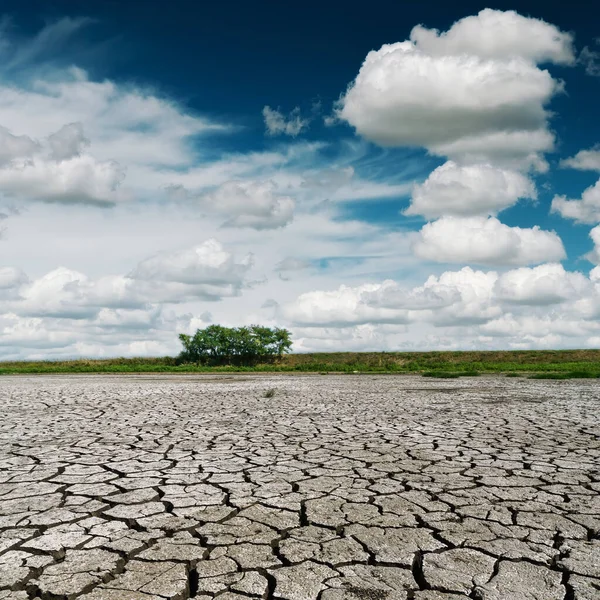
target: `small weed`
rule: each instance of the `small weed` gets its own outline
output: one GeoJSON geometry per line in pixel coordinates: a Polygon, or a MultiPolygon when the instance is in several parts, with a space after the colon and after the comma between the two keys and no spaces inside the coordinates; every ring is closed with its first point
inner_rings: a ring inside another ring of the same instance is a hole
{"type": "Polygon", "coordinates": [[[509,373],[505,373],[507,374],[504,376],[514,378],[514,377],[518,377],[522,376],[518,373],[513,372],[509,373]]]}
{"type": "Polygon", "coordinates": [[[263,395],[264,398],[272,398],[275,396],[276,392],[277,391],[273,388],[266,390],[263,395]]]}

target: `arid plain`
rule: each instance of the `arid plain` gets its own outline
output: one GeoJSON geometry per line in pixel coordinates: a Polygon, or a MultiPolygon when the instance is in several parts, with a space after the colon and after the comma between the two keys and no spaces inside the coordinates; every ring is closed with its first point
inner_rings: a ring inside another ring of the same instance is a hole
{"type": "Polygon", "coordinates": [[[118,376],[10,376],[0,379],[0,599],[147,600],[201,598],[277,598],[291,600],[457,600],[464,597],[491,600],[598,600],[600,593],[600,387],[595,380],[550,381],[495,377],[437,380],[411,376],[342,375],[118,376]]]}

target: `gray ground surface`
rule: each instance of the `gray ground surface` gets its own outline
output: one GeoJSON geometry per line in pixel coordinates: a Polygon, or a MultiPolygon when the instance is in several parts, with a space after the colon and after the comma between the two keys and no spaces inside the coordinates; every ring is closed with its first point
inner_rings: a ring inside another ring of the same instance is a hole
{"type": "Polygon", "coordinates": [[[600,385],[593,381],[541,381],[495,378],[448,380],[360,375],[338,376],[171,377],[165,376],[3,377],[0,381],[0,600],[27,598],[105,600],[278,598],[292,600],[457,600],[464,597],[491,600],[585,600],[600,599],[600,385]],[[262,397],[269,387],[277,389],[274,398],[262,397]]]}

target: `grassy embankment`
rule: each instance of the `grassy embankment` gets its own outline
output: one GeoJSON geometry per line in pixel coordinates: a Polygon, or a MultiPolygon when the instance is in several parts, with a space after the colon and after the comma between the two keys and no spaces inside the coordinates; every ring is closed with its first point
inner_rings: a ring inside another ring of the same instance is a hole
{"type": "Polygon", "coordinates": [[[561,379],[580,377],[593,378],[600,377],[600,350],[559,350],[555,351],[476,351],[454,352],[384,352],[291,354],[272,364],[262,364],[250,367],[224,366],[206,367],[189,364],[178,365],[176,358],[122,358],[94,360],[20,362],[0,362],[0,374],[75,373],[212,372],[313,372],[324,373],[343,372],[417,374],[432,377],[456,377],[495,373],[510,376],[561,379]]]}

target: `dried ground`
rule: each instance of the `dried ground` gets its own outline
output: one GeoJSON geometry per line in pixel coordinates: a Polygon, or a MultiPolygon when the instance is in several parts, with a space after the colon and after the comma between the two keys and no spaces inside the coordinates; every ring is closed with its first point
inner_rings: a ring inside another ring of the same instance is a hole
{"type": "Polygon", "coordinates": [[[493,377],[439,381],[414,376],[99,376],[7,377],[0,379],[0,599],[52,599],[121,600],[275,598],[291,600],[457,600],[464,597],[491,600],[600,600],[600,384],[596,381],[539,381],[493,377]],[[273,387],[274,397],[263,397],[273,387]]]}

